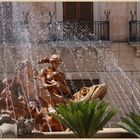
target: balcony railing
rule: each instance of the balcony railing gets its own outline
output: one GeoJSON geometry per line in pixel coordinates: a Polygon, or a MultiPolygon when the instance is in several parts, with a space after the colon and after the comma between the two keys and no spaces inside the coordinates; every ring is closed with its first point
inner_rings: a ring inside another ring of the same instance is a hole
{"type": "MultiPolygon", "coordinates": [[[[95,21],[91,22],[87,21],[74,22],[70,21],[54,21],[47,23],[40,23],[37,25],[41,27],[39,32],[40,34],[39,38],[39,42],[45,42],[43,43],[50,41],[72,41],[76,40],[85,41],[90,41],[99,40],[108,41],[109,39],[109,22],[108,20],[106,21],[95,21]]],[[[30,29],[29,31],[36,29],[36,27],[35,25],[25,24],[21,22],[14,22],[12,27],[11,31],[14,30],[19,34],[21,34],[25,33],[24,30],[27,32],[26,30],[30,29]]],[[[17,41],[18,40],[14,33],[10,32],[9,33],[9,29],[10,28],[6,29],[6,34],[1,33],[0,38],[0,43],[6,42],[7,43],[13,43],[17,41]]],[[[29,40],[26,35],[22,35],[22,38],[19,39],[25,42],[28,42],[29,40]]],[[[32,39],[30,38],[31,39],[30,42],[32,42],[32,39]]]]}
{"type": "Polygon", "coordinates": [[[74,40],[89,41],[93,41],[98,39],[99,40],[104,40],[108,41],[109,39],[109,21],[95,21],[91,22],[85,21],[75,22],[69,21],[64,21],[62,22],[58,22],[50,23],[49,26],[50,26],[49,31],[50,32],[49,37],[48,37],[51,42],[51,40],[55,41],[62,40],[67,40],[71,41],[74,40]],[[53,25],[54,24],[56,25],[53,25]]]}
{"type": "Polygon", "coordinates": [[[134,20],[133,20],[129,22],[129,32],[130,30],[129,37],[129,41],[133,42],[138,41],[140,41],[140,21],[134,20]]]}
{"type": "Polygon", "coordinates": [[[109,40],[109,21],[95,21],[91,22],[87,21],[80,21],[76,22],[72,21],[58,21],[54,22],[48,23],[48,31],[49,33],[47,37],[47,41],[71,41],[75,40],[86,41],[93,41],[98,39],[99,40],[109,40]]]}
{"type": "Polygon", "coordinates": [[[103,40],[107,40],[108,42],[109,38],[109,21],[94,21],[93,24],[93,32],[97,37],[98,39],[103,40]]]}

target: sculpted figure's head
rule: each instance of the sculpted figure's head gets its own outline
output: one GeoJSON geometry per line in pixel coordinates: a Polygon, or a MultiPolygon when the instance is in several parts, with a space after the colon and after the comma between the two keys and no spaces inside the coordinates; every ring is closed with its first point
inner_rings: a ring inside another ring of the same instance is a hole
{"type": "Polygon", "coordinates": [[[38,64],[48,63],[52,63],[51,64],[54,69],[57,69],[62,61],[61,57],[59,57],[61,56],[57,54],[53,54],[50,58],[46,57],[38,61],[38,64]]]}
{"type": "Polygon", "coordinates": [[[62,60],[60,56],[61,55],[55,54],[53,54],[50,58],[50,60],[49,58],[50,63],[55,62],[56,63],[60,63],[62,60]]]}
{"type": "Polygon", "coordinates": [[[58,68],[62,60],[60,56],[57,54],[55,54],[51,56],[49,60],[52,65],[53,68],[56,69],[58,68]]]}

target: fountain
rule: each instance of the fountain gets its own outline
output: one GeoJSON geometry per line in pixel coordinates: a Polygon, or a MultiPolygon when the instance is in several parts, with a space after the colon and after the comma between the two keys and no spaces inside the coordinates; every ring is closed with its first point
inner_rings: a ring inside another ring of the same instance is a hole
{"type": "MultiPolygon", "coordinates": [[[[45,30],[39,28],[40,24],[35,21],[37,17],[33,11],[29,11],[20,13],[22,18],[15,18],[16,23],[13,25],[16,36],[15,39],[18,43],[17,54],[13,55],[14,45],[8,46],[4,33],[2,40],[3,42],[1,48],[2,52],[0,61],[3,80],[3,87],[1,92],[0,105],[0,110],[10,110],[10,117],[15,120],[17,126],[22,121],[18,122],[19,118],[30,119],[35,118],[35,124],[32,119],[30,124],[34,124],[34,128],[32,125],[28,131],[30,135],[32,128],[34,132],[46,132],[63,131],[67,130],[57,121],[48,115],[48,112],[54,112],[57,104],[61,102],[66,103],[70,101],[77,102],[88,100],[93,100],[99,97],[101,99],[105,96],[105,100],[110,100],[112,106],[118,106],[120,109],[120,113],[116,116],[115,121],[108,123],[108,127],[114,127],[114,122],[126,114],[131,111],[136,111],[140,108],[138,98],[139,93],[137,83],[132,88],[131,79],[126,74],[116,58],[106,45],[96,38],[94,34],[88,32],[87,28],[80,27],[78,23],[60,22],[53,20],[54,14],[50,12],[50,22],[45,26],[45,30]],[[48,85],[46,87],[42,77],[46,75],[40,70],[45,68],[44,62],[48,66],[52,65],[53,61],[51,60],[57,56],[61,56],[62,64],[62,68],[65,72],[65,74],[61,71],[59,75],[59,70],[56,72],[49,71],[54,74],[54,79],[50,78],[52,81],[47,82],[48,85]],[[73,81],[74,76],[77,76],[82,82],[82,86],[80,90],[78,89],[73,81]],[[101,84],[94,85],[93,81],[93,77],[98,75],[101,84]],[[87,87],[84,81],[85,77],[90,80],[90,87],[87,87]],[[72,89],[70,92],[65,80],[68,78],[72,89]],[[71,33],[76,33],[77,28],[82,31],[76,35],[71,33]],[[38,36],[43,37],[39,40],[36,39],[36,31],[38,36]],[[8,74],[11,69],[13,74],[9,76],[8,74]],[[47,88],[49,84],[55,88],[47,88]],[[34,36],[30,34],[33,29],[34,33],[34,36]],[[23,21],[18,21],[18,19],[23,19],[23,21]],[[65,91],[63,95],[60,91],[65,91]],[[126,104],[124,104],[124,100],[127,100],[126,104]],[[76,71],[76,75],[72,73],[76,71]],[[134,100],[136,108],[134,107],[134,100]],[[107,91],[109,94],[106,95],[107,91]]],[[[17,3],[13,3],[13,9],[18,16],[19,9],[17,3]]],[[[26,133],[22,126],[18,133],[22,135],[26,133]]],[[[3,21],[3,29],[5,32],[5,21],[3,21]]],[[[24,11],[25,5],[20,8],[24,11]]],[[[34,9],[31,7],[29,3],[29,9],[34,9]]],[[[3,14],[4,10],[1,10],[1,14],[3,14]]],[[[13,137],[17,137],[16,133],[13,137]]]]}
{"type": "MultiPolygon", "coordinates": [[[[103,84],[90,87],[85,87],[80,90],[80,91],[73,95],[70,94],[69,93],[67,97],[67,92],[70,93],[69,89],[66,84],[62,72],[59,73],[58,70],[54,71],[51,72],[49,68],[47,69],[48,75],[46,72],[46,70],[41,73],[46,73],[42,76],[36,75],[36,74],[33,69],[31,63],[27,60],[19,63],[14,77],[12,81],[8,79],[4,79],[5,87],[1,94],[1,101],[0,99],[2,105],[4,105],[0,108],[3,109],[11,111],[11,116],[16,120],[17,120],[22,117],[25,118],[35,118],[35,128],[36,130],[45,132],[50,131],[62,131],[62,127],[61,124],[49,116],[48,116],[47,112],[51,112],[56,110],[52,109],[58,104],[63,102],[64,103],[71,101],[75,102],[79,102],[89,100],[93,100],[99,97],[102,99],[105,95],[107,93],[107,89],[106,85],[103,84]],[[38,80],[42,83],[40,85],[36,87],[38,90],[38,96],[35,96],[35,92],[34,79],[38,80]],[[46,75],[48,78],[50,73],[54,75],[52,79],[48,79],[45,83],[41,82],[41,77],[43,80],[45,75],[45,79],[46,79],[46,75]],[[57,84],[55,83],[55,84],[52,82],[58,82],[57,84]]],[[[56,54],[49,58],[51,59],[43,59],[38,63],[42,63],[50,60],[51,62],[48,63],[55,63],[57,62],[53,61],[53,57],[57,59],[58,54],[57,56],[56,54]]],[[[56,65],[58,64],[54,64],[52,65],[56,65]]]]}

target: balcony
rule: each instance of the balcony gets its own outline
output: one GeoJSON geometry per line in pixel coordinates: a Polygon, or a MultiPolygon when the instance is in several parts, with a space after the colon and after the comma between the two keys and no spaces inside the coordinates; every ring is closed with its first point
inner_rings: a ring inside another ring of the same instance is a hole
{"type": "Polygon", "coordinates": [[[140,21],[136,20],[131,20],[129,23],[129,41],[132,42],[140,42],[140,21]]]}
{"type": "Polygon", "coordinates": [[[140,57],[140,21],[136,20],[131,20],[129,23],[129,44],[133,47],[135,47],[136,51],[136,56],[139,57],[140,57]]]}
{"type": "Polygon", "coordinates": [[[93,24],[93,32],[97,37],[99,39],[105,41],[109,41],[110,37],[109,39],[109,21],[94,21],[93,24]]]}
{"type": "Polygon", "coordinates": [[[91,22],[87,21],[81,21],[77,22],[71,21],[58,21],[56,22],[52,22],[48,24],[48,29],[49,35],[48,33],[47,41],[72,41],[76,40],[81,41],[92,41],[99,40],[108,41],[109,39],[109,21],[95,21],[91,22]]]}
{"type": "MultiPolygon", "coordinates": [[[[40,35],[38,39],[39,42],[44,42],[44,43],[52,41],[97,41],[95,40],[109,41],[109,22],[108,20],[106,21],[92,21],[94,22],[84,21],[75,22],[69,21],[54,21],[47,23],[39,23],[37,26],[41,27],[39,33],[40,35]]],[[[6,42],[7,43],[13,43],[17,42],[17,37],[13,32],[13,30],[20,34],[20,33],[23,34],[21,40],[24,42],[28,42],[27,36],[25,35],[24,37],[24,33],[29,29],[29,31],[35,30],[36,28],[36,26],[35,25],[25,24],[21,22],[14,22],[12,28],[10,28],[10,32],[8,27],[6,30],[6,34],[1,33],[0,38],[0,43],[6,42]]],[[[34,42],[33,41],[30,37],[30,42],[34,42]]]]}

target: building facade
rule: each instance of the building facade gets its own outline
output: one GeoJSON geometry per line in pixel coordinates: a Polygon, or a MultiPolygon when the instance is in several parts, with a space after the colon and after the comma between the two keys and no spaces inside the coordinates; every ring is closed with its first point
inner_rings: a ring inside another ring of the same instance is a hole
{"type": "MultiPolygon", "coordinates": [[[[32,56],[34,61],[40,58],[55,52],[55,50],[51,49],[51,52],[48,52],[48,48],[45,45],[45,41],[41,41],[47,38],[45,29],[49,22],[51,22],[51,18],[56,21],[70,21],[72,22],[89,21],[88,28],[91,32],[98,36],[106,46],[108,50],[111,50],[114,56],[118,61],[118,63],[122,66],[125,73],[129,78],[131,84],[135,89],[135,83],[137,83],[138,91],[140,84],[140,22],[140,2],[42,2],[18,3],[14,2],[12,3],[1,3],[0,12],[1,16],[1,20],[0,24],[2,28],[0,36],[1,44],[0,49],[1,63],[6,63],[8,66],[7,72],[2,66],[0,69],[0,79],[1,81],[6,73],[11,77],[14,75],[15,66],[9,61],[11,55],[14,63],[15,64],[23,59],[21,47],[24,43],[22,44],[16,40],[17,36],[13,33],[17,32],[19,28],[12,28],[20,24],[24,24],[28,29],[28,33],[30,37],[30,42],[32,46],[42,46],[41,49],[32,48],[32,56]],[[9,47],[8,52],[5,52],[5,48],[9,47]],[[5,34],[6,38],[3,38],[2,34],[5,34]],[[8,22],[10,24],[4,24],[8,22]],[[7,56],[8,53],[10,56],[7,56]]],[[[67,49],[59,47],[61,51],[60,53],[63,58],[65,64],[62,68],[65,72],[68,80],[72,79],[79,82],[81,79],[85,81],[91,79],[96,83],[100,82],[100,75],[95,72],[94,65],[95,60],[90,56],[88,51],[77,48],[75,49],[76,53],[76,57],[70,53],[67,49]],[[78,68],[75,64],[75,58],[78,64],[78,68]]],[[[129,99],[133,100],[130,109],[137,108],[139,111],[139,107],[135,101],[134,97],[130,95],[129,99]]],[[[110,94],[107,98],[116,104],[117,104],[116,99],[110,94]]],[[[127,98],[120,96],[124,103],[127,104],[127,98]]],[[[117,91],[114,93],[117,94],[122,93],[122,92],[119,86],[117,91]]],[[[98,71],[102,74],[108,71],[98,71]]],[[[113,71],[116,76],[118,73],[118,71],[113,71]]],[[[122,108],[125,108],[125,105],[122,105],[122,108]]],[[[18,32],[26,33],[20,31],[18,32]]]]}

